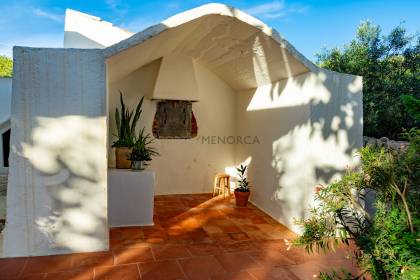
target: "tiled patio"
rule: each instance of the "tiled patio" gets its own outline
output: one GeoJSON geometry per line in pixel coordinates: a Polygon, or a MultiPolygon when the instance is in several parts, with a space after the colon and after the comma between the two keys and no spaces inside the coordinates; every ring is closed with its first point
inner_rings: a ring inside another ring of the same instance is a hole
{"type": "Polygon", "coordinates": [[[350,260],[346,259],[347,252],[343,248],[330,255],[306,255],[302,249],[288,249],[284,239],[291,239],[296,236],[285,227],[274,220],[252,205],[245,208],[235,208],[233,199],[212,198],[210,194],[155,196],[155,226],[122,228],[111,229],[110,236],[111,250],[107,252],[41,257],[0,259],[0,279],[70,279],[74,280],[95,279],[141,279],[145,280],[198,279],[227,279],[231,280],[264,279],[313,279],[317,272],[342,267],[355,271],[350,260]]]}

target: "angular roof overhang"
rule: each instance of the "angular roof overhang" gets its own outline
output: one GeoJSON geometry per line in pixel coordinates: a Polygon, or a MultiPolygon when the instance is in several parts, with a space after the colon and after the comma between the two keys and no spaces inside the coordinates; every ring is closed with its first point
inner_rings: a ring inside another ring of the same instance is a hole
{"type": "Polygon", "coordinates": [[[207,4],[171,17],[159,24],[150,27],[141,32],[135,34],[129,38],[104,49],[107,60],[109,82],[116,81],[142,66],[167,55],[175,53],[190,56],[197,62],[207,67],[221,78],[235,90],[253,88],[310,71],[315,71],[319,68],[303,56],[288,42],[280,36],[278,32],[257,19],[237,9],[221,4],[207,4]]]}

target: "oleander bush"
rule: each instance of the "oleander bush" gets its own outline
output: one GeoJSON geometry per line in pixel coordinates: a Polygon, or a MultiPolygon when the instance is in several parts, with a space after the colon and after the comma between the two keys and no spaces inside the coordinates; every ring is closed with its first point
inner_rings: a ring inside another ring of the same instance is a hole
{"type": "Polygon", "coordinates": [[[303,234],[293,242],[294,246],[304,246],[308,252],[333,250],[340,243],[348,244],[352,240],[357,247],[354,256],[364,274],[358,275],[352,275],[344,271],[335,271],[320,274],[320,279],[365,279],[369,274],[372,279],[420,279],[420,155],[420,130],[414,128],[404,135],[410,143],[406,150],[400,151],[372,146],[365,147],[360,150],[361,166],[355,170],[350,170],[338,181],[324,187],[317,187],[316,194],[317,206],[311,210],[310,218],[297,221],[303,228],[303,234]],[[370,212],[366,210],[366,204],[373,204],[375,210],[370,212]]]}

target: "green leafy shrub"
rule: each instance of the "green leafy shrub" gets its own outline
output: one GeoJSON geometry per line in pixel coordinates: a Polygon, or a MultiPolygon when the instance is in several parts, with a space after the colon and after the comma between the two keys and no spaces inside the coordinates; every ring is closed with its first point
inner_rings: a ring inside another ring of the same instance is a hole
{"type": "MultiPolygon", "coordinates": [[[[405,135],[411,143],[406,150],[400,152],[371,146],[362,148],[360,152],[361,160],[361,167],[355,170],[349,170],[340,180],[325,187],[319,187],[316,191],[317,207],[311,210],[310,218],[296,222],[303,227],[303,234],[293,242],[295,246],[304,246],[308,252],[333,249],[337,244],[342,243],[349,244],[349,240],[353,240],[357,247],[355,257],[360,267],[374,279],[420,279],[420,155],[420,130],[413,129],[405,135]],[[366,203],[371,203],[366,198],[368,194],[374,194],[375,213],[369,213],[364,207],[366,203]]],[[[332,272],[322,274],[322,279],[358,279],[358,276],[352,276],[345,273],[332,272]]]]}
{"type": "MultiPolygon", "coordinates": [[[[401,95],[410,96],[411,101],[415,99],[420,99],[420,34],[409,35],[402,25],[395,27],[388,35],[382,35],[381,28],[369,22],[364,22],[357,29],[356,37],[348,44],[341,48],[325,49],[317,56],[317,62],[319,66],[335,71],[363,76],[363,89],[364,135],[379,138],[384,136],[393,139],[398,138],[403,129],[409,129],[420,126],[420,119],[416,119],[406,108],[401,95]]],[[[419,113],[417,104],[417,114],[419,113]]]]}
{"type": "Polygon", "coordinates": [[[402,95],[402,97],[403,103],[407,111],[415,120],[420,121],[420,99],[417,99],[416,97],[409,95],[402,95]]]}

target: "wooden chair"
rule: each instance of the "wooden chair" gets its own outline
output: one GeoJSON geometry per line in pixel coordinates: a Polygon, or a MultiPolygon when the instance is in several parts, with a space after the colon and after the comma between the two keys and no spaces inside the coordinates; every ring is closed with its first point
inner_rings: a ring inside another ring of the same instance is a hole
{"type": "Polygon", "coordinates": [[[214,179],[213,198],[216,194],[219,195],[223,194],[224,199],[226,195],[226,189],[229,196],[231,195],[230,186],[230,176],[227,174],[223,173],[220,173],[216,174],[214,179]]]}

